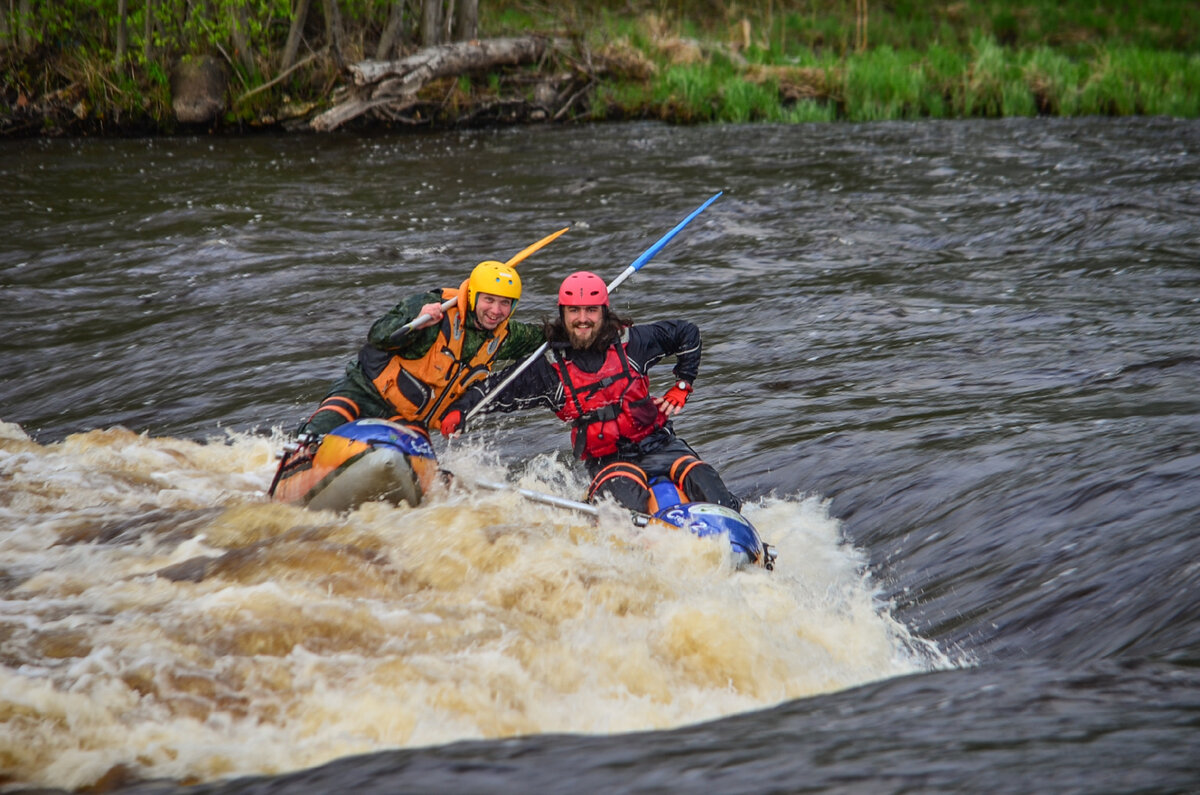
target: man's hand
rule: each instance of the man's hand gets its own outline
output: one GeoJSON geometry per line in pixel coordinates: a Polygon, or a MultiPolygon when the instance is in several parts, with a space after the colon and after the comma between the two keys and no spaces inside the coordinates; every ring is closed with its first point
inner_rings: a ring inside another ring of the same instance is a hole
{"type": "Polygon", "coordinates": [[[654,399],[656,405],[661,412],[668,417],[678,414],[683,408],[692,390],[691,384],[681,380],[673,386],[660,398],[654,399]]]}
{"type": "Polygon", "coordinates": [[[440,432],[445,437],[449,437],[460,432],[462,423],[462,414],[459,410],[454,410],[445,415],[440,425],[440,432]]]}
{"type": "Polygon", "coordinates": [[[430,304],[423,305],[420,310],[420,315],[427,315],[431,317],[433,321],[437,322],[441,320],[444,313],[441,304],[437,303],[428,303],[430,304]]]}

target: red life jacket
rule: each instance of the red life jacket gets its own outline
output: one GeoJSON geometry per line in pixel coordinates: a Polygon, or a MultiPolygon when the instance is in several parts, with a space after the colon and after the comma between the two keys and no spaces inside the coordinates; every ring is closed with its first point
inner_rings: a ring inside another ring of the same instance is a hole
{"type": "Polygon", "coordinates": [[[585,372],[572,362],[565,360],[559,350],[554,350],[551,363],[563,384],[565,400],[564,407],[555,413],[562,419],[572,423],[572,441],[575,455],[581,459],[598,458],[614,454],[634,443],[639,442],[666,424],[666,415],[660,412],[649,395],[649,379],[645,374],[634,371],[629,362],[625,348],[629,334],[625,330],[619,340],[608,348],[603,365],[594,373],[585,372]]]}

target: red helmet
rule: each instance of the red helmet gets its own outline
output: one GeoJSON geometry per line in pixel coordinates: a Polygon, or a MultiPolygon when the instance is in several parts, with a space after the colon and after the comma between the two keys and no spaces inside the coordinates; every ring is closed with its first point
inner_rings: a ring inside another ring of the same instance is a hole
{"type": "Polygon", "coordinates": [[[605,282],[595,274],[585,271],[579,271],[568,276],[561,285],[558,296],[558,306],[609,306],[608,292],[605,282]]]}

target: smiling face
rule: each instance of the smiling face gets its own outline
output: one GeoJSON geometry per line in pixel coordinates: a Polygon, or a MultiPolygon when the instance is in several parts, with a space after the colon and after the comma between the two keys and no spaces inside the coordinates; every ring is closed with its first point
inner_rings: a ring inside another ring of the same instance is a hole
{"type": "Polygon", "coordinates": [[[562,306],[563,324],[567,332],[569,340],[573,348],[582,349],[589,347],[597,338],[602,323],[604,319],[604,306],[562,306]]]}
{"type": "Polygon", "coordinates": [[[475,304],[475,316],[480,327],[488,331],[493,331],[512,313],[513,299],[482,292],[477,294],[475,304]]]}

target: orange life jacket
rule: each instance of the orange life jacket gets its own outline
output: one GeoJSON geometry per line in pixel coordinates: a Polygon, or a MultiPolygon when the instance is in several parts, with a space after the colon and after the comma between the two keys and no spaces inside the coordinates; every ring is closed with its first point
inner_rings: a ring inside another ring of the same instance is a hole
{"type": "Polygon", "coordinates": [[[457,298],[457,303],[445,312],[440,323],[438,336],[426,354],[419,359],[406,359],[394,354],[379,374],[372,378],[372,383],[388,403],[396,409],[398,418],[427,425],[440,422],[445,410],[470,386],[488,375],[507,333],[508,319],[504,320],[468,362],[461,361],[464,338],[463,319],[470,315],[466,304],[467,286],[465,281],[459,289],[443,288],[442,301],[457,298]]]}
{"type": "Polygon", "coordinates": [[[551,363],[562,381],[565,399],[564,407],[555,413],[562,419],[572,423],[572,439],[575,455],[582,459],[603,457],[614,454],[647,437],[666,423],[666,417],[649,397],[649,378],[631,368],[625,349],[628,339],[627,329],[618,341],[609,347],[603,364],[596,373],[585,372],[554,349],[551,363]]]}

